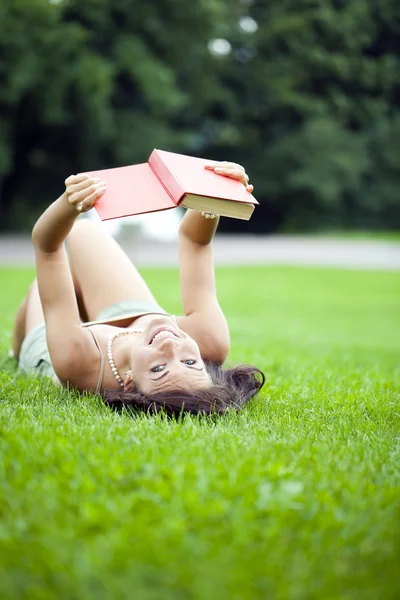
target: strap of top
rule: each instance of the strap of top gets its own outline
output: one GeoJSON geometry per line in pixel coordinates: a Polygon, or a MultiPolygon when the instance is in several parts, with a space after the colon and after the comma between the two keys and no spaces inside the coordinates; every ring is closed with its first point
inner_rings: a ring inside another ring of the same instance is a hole
{"type": "Polygon", "coordinates": [[[99,351],[100,355],[100,369],[98,381],[96,387],[96,394],[99,394],[101,389],[104,377],[105,365],[105,358],[96,336],[90,327],[87,328],[90,333],[91,333],[94,340],[95,344],[99,351]]]}

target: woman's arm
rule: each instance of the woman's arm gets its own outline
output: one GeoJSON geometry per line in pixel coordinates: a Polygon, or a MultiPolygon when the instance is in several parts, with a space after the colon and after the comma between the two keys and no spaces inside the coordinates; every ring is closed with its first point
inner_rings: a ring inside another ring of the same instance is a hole
{"type": "Polygon", "coordinates": [[[70,373],[76,373],[77,378],[83,362],[82,357],[88,354],[88,338],[80,327],[80,317],[70,268],[63,242],[72,228],[79,213],[90,209],[98,197],[104,192],[104,188],[86,175],[77,175],[66,179],[66,191],[44,212],[35,225],[32,234],[32,240],[35,248],[36,266],[39,292],[46,324],[47,341],[53,366],[61,381],[70,380],[70,373]]]}
{"type": "Polygon", "coordinates": [[[209,360],[222,364],[228,355],[230,343],[228,326],[224,315],[218,303],[216,290],[211,242],[217,227],[218,219],[213,220],[204,218],[201,213],[188,209],[183,218],[179,231],[179,253],[181,292],[183,311],[186,316],[182,318],[182,323],[177,322],[187,333],[197,341],[203,360],[209,360]]]}
{"type": "Polygon", "coordinates": [[[179,230],[179,236],[183,238],[184,237],[194,243],[201,245],[205,245],[210,244],[218,227],[219,217],[212,219],[207,219],[199,212],[188,208],[181,222],[179,230]]]}
{"type": "MultiPolygon", "coordinates": [[[[181,290],[183,310],[186,316],[185,329],[199,344],[203,358],[221,363],[226,359],[229,351],[229,332],[226,320],[217,300],[213,260],[211,243],[218,225],[219,218],[207,219],[199,212],[188,209],[182,220],[179,230],[179,249],[181,290]]],[[[248,178],[242,166],[231,163],[218,163],[207,167],[219,174],[237,179],[243,183],[248,191],[252,192],[253,186],[248,185],[248,178]]]]}
{"type": "Polygon", "coordinates": [[[92,208],[93,204],[105,192],[105,184],[97,179],[91,179],[87,174],[70,176],[65,182],[66,186],[65,192],[54,202],[45,211],[38,220],[33,229],[32,234],[32,238],[35,248],[48,253],[54,252],[60,248],[71,229],[80,212],[86,212],[92,208]]]}
{"type": "Polygon", "coordinates": [[[211,242],[218,226],[219,218],[211,219],[204,218],[200,212],[188,209],[181,222],[179,230],[179,249],[181,292],[183,309],[186,316],[198,312],[216,300],[216,290],[211,242]]]}

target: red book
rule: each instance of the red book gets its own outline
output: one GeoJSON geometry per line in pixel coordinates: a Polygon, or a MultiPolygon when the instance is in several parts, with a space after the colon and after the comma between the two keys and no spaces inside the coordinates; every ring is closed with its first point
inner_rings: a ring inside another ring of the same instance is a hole
{"type": "Polygon", "coordinates": [[[204,167],[214,161],[154,149],[147,163],[117,168],[89,172],[89,176],[102,178],[107,183],[107,191],[94,205],[102,221],[122,217],[170,209],[178,206],[234,218],[248,220],[258,202],[240,181],[219,175],[204,167]]]}

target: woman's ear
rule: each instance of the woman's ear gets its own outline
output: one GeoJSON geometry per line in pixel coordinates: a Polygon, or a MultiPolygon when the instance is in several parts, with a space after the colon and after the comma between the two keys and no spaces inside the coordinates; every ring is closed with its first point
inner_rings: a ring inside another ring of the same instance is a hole
{"type": "Polygon", "coordinates": [[[123,382],[124,384],[124,391],[130,391],[133,389],[134,385],[132,375],[132,370],[128,370],[125,374],[123,382]]]}

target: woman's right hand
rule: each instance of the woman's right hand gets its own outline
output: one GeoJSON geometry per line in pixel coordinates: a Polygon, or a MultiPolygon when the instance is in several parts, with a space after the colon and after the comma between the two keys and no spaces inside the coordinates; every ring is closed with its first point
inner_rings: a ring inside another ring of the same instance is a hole
{"type": "Polygon", "coordinates": [[[96,202],[106,191],[106,184],[103,180],[96,178],[92,178],[87,174],[70,175],[65,181],[66,190],[65,193],[69,204],[75,207],[78,213],[88,212],[93,207],[96,202]]]}

